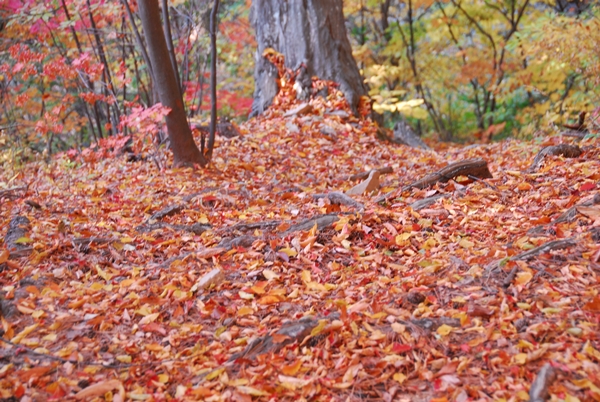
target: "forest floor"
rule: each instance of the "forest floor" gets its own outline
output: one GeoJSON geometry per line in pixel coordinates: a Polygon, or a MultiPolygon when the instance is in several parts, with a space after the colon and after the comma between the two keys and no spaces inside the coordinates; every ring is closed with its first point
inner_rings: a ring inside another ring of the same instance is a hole
{"type": "Polygon", "coordinates": [[[75,156],[59,155],[50,162],[5,167],[0,177],[0,220],[5,241],[0,251],[1,286],[0,397],[2,401],[89,400],[183,400],[514,401],[600,401],[600,196],[600,149],[597,135],[577,142],[584,152],[573,158],[550,155],[529,171],[535,156],[545,146],[576,142],[572,137],[550,135],[528,142],[513,140],[461,147],[435,144],[430,152],[379,141],[372,123],[352,117],[340,98],[311,100],[312,112],[284,115],[296,104],[282,100],[264,116],[241,125],[241,135],[231,139],[219,137],[212,165],[205,169],[169,169],[168,152],[154,147],[147,138],[137,138],[133,148],[144,160],[130,161],[101,147],[75,156]],[[460,177],[422,189],[401,188],[449,164],[472,158],[484,158],[494,178],[480,179],[460,177]],[[348,177],[386,166],[394,171],[380,176],[381,187],[373,194],[353,195],[354,203],[336,205],[340,198],[313,195],[347,191],[359,182],[348,177]],[[374,202],[379,196],[394,190],[387,202],[374,202]],[[430,204],[413,204],[431,196],[430,204]]]}

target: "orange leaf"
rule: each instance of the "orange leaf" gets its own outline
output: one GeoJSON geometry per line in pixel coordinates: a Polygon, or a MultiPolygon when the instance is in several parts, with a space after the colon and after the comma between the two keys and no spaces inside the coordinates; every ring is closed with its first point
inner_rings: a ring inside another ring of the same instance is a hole
{"type": "Polygon", "coordinates": [[[288,365],[282,367],[282,373],[286,375],[293,376],[297,374],[299,370],[302,365],[302,362],[299,358],[294,364],[288,365]]]}
{"type": "Polygon", "coordinates": [[[582,309],[589,311],[600,312],[600,296],[597,296],[589,302],[584,305],[582,309]]]}
{"type": "Polygon", "coordinates": [[[91,385],[77,393],[74,397],[79,400],[97,397],[105,394],[110,391],[114,390],[116,388],[120,388],[120,391],[124,394],[123,386],[119,380],[110,380],[91,385]]]}

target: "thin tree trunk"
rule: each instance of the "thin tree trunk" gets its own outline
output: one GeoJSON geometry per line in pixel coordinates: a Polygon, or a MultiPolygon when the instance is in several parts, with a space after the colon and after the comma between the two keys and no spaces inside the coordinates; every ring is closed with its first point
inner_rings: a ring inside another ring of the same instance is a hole
{"type": "Polygon", "coordinates": [[[207,160],[201,153],[194,141],[186,116],[181,95],[178,89],[174,71],[170,62],[165,62],[169,57],[165,36],[161,24],[158,0],[139,0],[139,13],[141,18],[143,30],[149,47],[149,56],[154,69],[155,85],[162,105],[171,109],[170,113],[165,118],[174,158],[174,166],[189,166],[195,164],[203,166],[207,165],[207,160]]]}

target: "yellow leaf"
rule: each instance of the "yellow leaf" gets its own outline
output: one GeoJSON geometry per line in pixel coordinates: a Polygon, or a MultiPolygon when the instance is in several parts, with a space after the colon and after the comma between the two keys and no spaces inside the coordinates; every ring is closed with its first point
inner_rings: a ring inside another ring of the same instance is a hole
{"type": "Polygon", "coordinates": [[[439,327],[438,328],[436,332],[440,335],[442,336],[446,336],[447,335],[453,331],[453,329],[451,326],[444,324],[439,327]]]}
{"type": "Polygon", "coordinates": [[[158,379],[159,383],[165,384],[168,383],[169,379],[169,375],[163,373],[158,375],[158,379]]]}
{"type": "Polygon", "coordinates": [[[241,392],[248,395],[260,397],[258,396],[265,396],[269,395],[268,393],[249,386],[238,386],[237,389],[241,392]]]}
{"type": "Polygon", "coordinates": [[[398,373],[400,372],[393,374],[393,379],[399,383],[399,384],[403,384],[407,377],[402,373],[398,373]]]}
{"type": "Polygon", "coordinates": [[[519,353],[519,354],[513,356],[513,359],[514,363],[519,365],[523,365],[527,363],[527,354],[523,353],[519,353]]]}
{"type": "Polygon", "coordinates": [[[600,352],[595,349],[590,343],[588,339],[583,349],[585,353],[599,362],[600,362],[600,352]]]}
{"type": "Polygon", "coordinates": [[[149,324],[149,323],[153,322],[157,319],[160,314],[161,313],[153,313],[148,315],[147,315],[142,318],[139,323],[141,325],[149,324]]]}
{"type": "Polygon", "coordinates": [[[243,306],[237,311],[237,315],[241,317],[246,315],[251,314],[254,312],[252,308],[247,306],[243,306]]]}
{"type": "Polygon", "coordinates": [[[363,366],[360,363],[349,367],[343,377],[343,382],[345,383],[353,381],[353,380],[356,376],[363,366]]]}
{"type": "Polygon", "coordinates": [[[532,273],[530,272],[519,272],[516,277],[515,282],[520,285],[524,285],[528,283],[533,277],[532,273]]]}
{"type": "Polygon", "coordinates": [[[250,300],[254,299],[254,295],[243,291],[239,291],[238,293],[240,297],[241,298],[246,300],[250,300]]]}
{"type": "Polygon", "coordinates": [[[120,355],[116,356],[116,358],[117,360],[123,363],[131,363],[132,359],[130,355],[120,355]]]}
{"type": "Polygon", "coordinates": [[[263,275],[267,280],[278,279],[279,279],[279,275],[278,275],[273,271],[268,269],[264,269],[262,273],[263,273],[263,275]]]}
{"type": "Polygon", "coordinates": [[[309,282],[307,283],[306,284],[307,288],[311,290],[322,291],[327,291],[326,287],[323,285],[317,282],[309,282]]]}
{"type": "Polygon", "coordinates": [[[19,344],[24,338],[35,330],[38,326],[38,324],[34,324],[29,326],[28,326],[21,331],[21,332],[11,339],[11,342],[19,344]]]}
{"type": "Polygon", "coordinates": [[[460,240],[459,243],[460,246],[466,249],[469,249],[473,247],[476,244],[472,242],[465,238],[464,238],[460,240]]]}
{"type": "Polygon", "coordinates": [[[310,379],[300,379],[295,377],[280,375],[278,375],[278,379],[282,386],[288,389],[293,390],[300,388],[302,388],[309,384],[314,380],[310,379]]]}
{"type": "Polygon", "coordinates": [[[288,257],[295,257],[297,254],[296,250],[295,250],[291,248],[283,248],[278,251],[285,253],[288,257]]]}
{"type": "Polygon", "coordinates": [[[326,320],[322,319],[324,320],[319,320],[319,322],[317,326],[316,327],[312,329],[311,334],[313,337],[321,333],[323,329],[327,326],[328,320],[326,320]]]}
{"type": "Polygon", "coordinates": [[[397,323],[393,323],[392,322],[391,327],[396,333],[400,334],[405,332],[406,328],[404,325],[397,323]]]}
{"type": "Polygon", "coordinates": [[[306,283],[311,282],[311,275],[310,271],[304,270],[303,272],[302,270],[301,277],[302,281],[306,283]]]}
{"type": "Polygon", "coordinates": [[[396,236],[395,239],[395,243],[398,245],[404,245],[407,240],[411,237],[411,233],[406,232],[408,233],[403,233],[396,236]]]}
{"type": "Polygon", "coordinates": [[[216,369],[209,373],[205,378],[208,381],[212,380],[216,378],[222,373],[225,371],[225,368],[223,367],[216,369]]]}
{"type": "Polygon", "coordinates": [[[107,273],[98,266],[96,266],[97,272],[100,277],[107,281],[108,281],[111,279],[111,275],[107,273]]]}

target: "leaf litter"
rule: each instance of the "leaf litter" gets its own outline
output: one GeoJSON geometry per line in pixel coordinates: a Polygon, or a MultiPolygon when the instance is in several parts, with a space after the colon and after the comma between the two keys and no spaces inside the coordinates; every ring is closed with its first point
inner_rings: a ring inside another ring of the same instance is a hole
{"type": "Polygon", "coordinates": [[[62,154],[48,164],[36,163],[4,169],[0,184],[4,190],[19,188],[21,192],[0,192],[4,242],[0,258],[2,333],[0,398],[25,401],[74,399],[83,400],[351,400],[458,401],[481,400],[600,400],[600,245],[600,215],[597,202],[600,164],[597,140],[593,136],[578,143],[583,152],[572,159],[546,152],[529,171],[538,150],[568,141],[561,137],[546,137],[539,143],[509,140],[494,144],[465,147],[432,144],[434,151],[407,148],[377,140],[377,127],[367,119],[352,116],[344,99],[330,83],[314,82],[315,86],[329,85],[329,95],[298,104],[287,82],[269,111],[239,127],[240,136],[218,139],[213,165],[206,169],[165,169],[169,155],[146,138],[134,138],[134,149],[146,158],[130,163],[123,157],[103,157],[105,150],[84,153],[72,160],[62,154]],[[484,161],[490,170],[482,176],[438,176],[447,167],[470,160],[484,161]]]}

